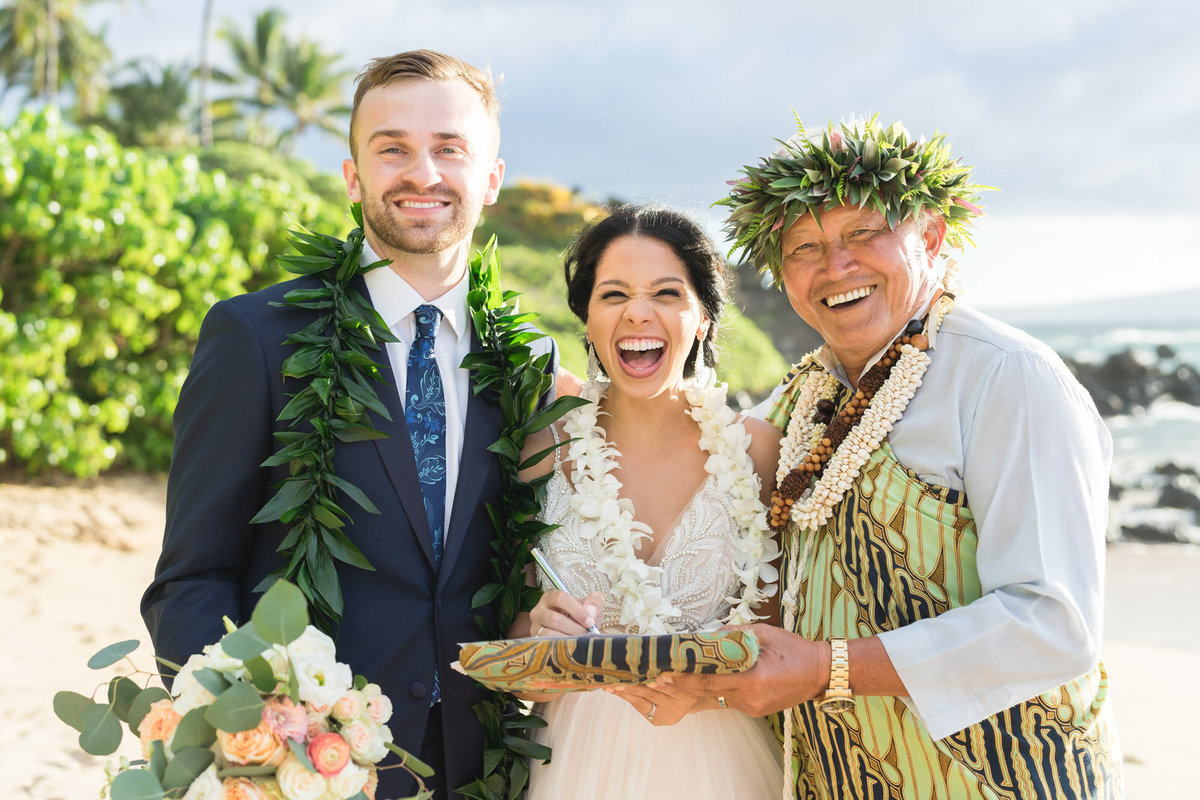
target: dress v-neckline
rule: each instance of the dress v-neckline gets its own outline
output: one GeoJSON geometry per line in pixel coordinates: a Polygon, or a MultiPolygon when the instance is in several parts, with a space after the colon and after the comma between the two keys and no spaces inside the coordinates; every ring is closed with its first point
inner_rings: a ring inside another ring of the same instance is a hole
{"type": "MultiPolygon", "coordinates": [[[[666,557],[666,552],[670,544],[674,541],[685,516],[696,504],[710,482],[715,476],[711,474],[707,474],[681,508],[668,527],[665,538],[654,542],[653,548],[648,557],[644,556],[639,552],[642,548],[635,548],[636,558],[648,566],[654,567],[661,566],[666,557]]],[[[634,521],[646,527],[650,532],[652,539],[655,533],[652,527],[638,519],[636,506],[629,500],[633,513],[634,521]]]]}

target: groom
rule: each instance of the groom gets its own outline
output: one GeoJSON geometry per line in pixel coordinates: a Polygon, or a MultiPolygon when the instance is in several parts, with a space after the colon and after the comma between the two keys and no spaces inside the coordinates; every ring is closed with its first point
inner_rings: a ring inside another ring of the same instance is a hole
{"type": "MultiPolygon", "coordinates": [[[[337,633],[338,659],[381,686],[395,706],[391,725],[398,745],[418,755],[437,771],[430,786],[439,798],[476,777],[482,767],[482,730],[470,707],[483,696],[473,682],[449,669],[459,643],[479,639],[470,598],[489,578],[492,526],[484,504],[500,504],[499,466],[486,448],[499,437],[500,408],[472,392],[470,374],[458,366],[466,354],[479,348],[468,313],[466,275],[471,236],[483,206],[495,202],[506,166],[499,157],[498,106],[490,74],[449,55],[419,50],[371,61],[359,76],[350,128],[350,158],[342,164],[349,197],[363,206],[364,262],[392,261],[366,274],[362,290],[399,340],[387,345],[378,393],[393,419],[373,421],[390,439],[337,444],[334,474],[362,490],[381,512],[368,515],[347,499],[340,504],[354,513],[346,532],[374,567],[373,572],[337,563],[345,610],[337,633]],[[445,413],[433,423],[438,434],[415,443],[409,433],[417,403],[405,401],[411,383],[425,391],[421,405],[443,399],[445,413]],[[425,465],[445,461],[445,480],[418,479],[417,458],[425,465]]],[[[245,622],[256,600],[254,586],[284,563],[276,550],[288,529],[280,523],[249,524],[288,469],[259,467],[276,449],[277,416],[301,382],[281,379],[281,364],[293,349],[282,342],[311,321],[315,312],[273,306],[288,290],[316,285],[311,278],[302,278],[218,303],[208,312],[175,415],[175,449],[169,477],[164,545],[154,580],[143,597],[142,612],[159,656],[179,664],[222,636],[222,616],[245,622]]],[[[415,789],[399,769],[382,771],[378,797],[410,794],[415,789]]],[[[553,352],[551,339],[534,344],[553,352]]]]}

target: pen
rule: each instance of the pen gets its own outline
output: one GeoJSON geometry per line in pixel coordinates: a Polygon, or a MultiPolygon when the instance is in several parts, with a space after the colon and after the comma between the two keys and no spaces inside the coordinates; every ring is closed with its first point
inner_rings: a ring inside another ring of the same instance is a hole
{"type": "MultiPolygon", "coordinates": [[[[548,561],[537,547],[533,547],[530,551],[531,555],[541,568],[552,584],[558,589],[574,596],[574,594],[565,584],[561,578],[550,565],[548,561]]],[[[601,633],[596,626],[592,625],[587,629],[590,633],[599,635],[601,633]]]]}

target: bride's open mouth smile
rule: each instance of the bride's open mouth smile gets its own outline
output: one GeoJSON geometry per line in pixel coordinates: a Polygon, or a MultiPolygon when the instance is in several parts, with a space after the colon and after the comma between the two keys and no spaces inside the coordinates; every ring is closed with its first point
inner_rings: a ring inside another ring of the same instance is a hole
{"type": "Polygon", "coordinates": [[[617,342],[618,355],[622,370],[627,374],[633,377],[644,377],[654,372],[663,360],[666,350],[666,342],[656,337],[633,337],[623,339],[617,342]]]}

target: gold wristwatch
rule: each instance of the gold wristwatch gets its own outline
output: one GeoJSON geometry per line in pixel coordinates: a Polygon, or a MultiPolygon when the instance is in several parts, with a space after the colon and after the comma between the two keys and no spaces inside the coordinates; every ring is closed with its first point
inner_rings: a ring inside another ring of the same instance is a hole
{"type": "Polygon", "coordinates": [[[817,708],[822,712],[834,714],[852,710],[855,706],[849,684],[849,655],[847,639],[838,637],[830,639],[831,651],[831,663],[829,685],[824,695],[817,703],[817,708]]]}

